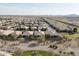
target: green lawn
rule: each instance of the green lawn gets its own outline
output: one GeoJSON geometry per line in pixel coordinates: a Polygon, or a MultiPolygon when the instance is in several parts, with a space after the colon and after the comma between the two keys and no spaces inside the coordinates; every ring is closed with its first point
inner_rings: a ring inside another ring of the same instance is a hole
{"type": "MultiPolygon", "coordinates": [[[[25,51],[19,56],[56,56],[59,55],[51,52],[42,51],[38,50],[32,50],[30,51],[25,51]]],[[[15,53],[15,55],[16,55],[16,54],[15,53]]]]}
{"type": "Polygon", "coordinates": [[[79,38],[79,34],[71,34],[63,33],[63,36],[68,39],[75,39],[79,38]]]}
{"type": "Polygon", "coordinates": [[[23,56],[35,56],[33,55],[38,56],[42,56],[40,55],[45,56],[51,56],[52,54],[52,53],[44,51],[25,51],[23,54],[23,56]]]}

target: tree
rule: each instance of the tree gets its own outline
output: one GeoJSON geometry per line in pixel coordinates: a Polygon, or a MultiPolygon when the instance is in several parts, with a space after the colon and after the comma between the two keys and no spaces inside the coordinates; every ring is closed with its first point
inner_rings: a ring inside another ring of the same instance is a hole
{"type": "Polygon", "coordinates": [[[49,48],[57,49],[58,47],[55,45],[50,45],[49,48]]]}
{"type": "Polygon", "coordinates": [[[77,32],[77,28],[75,28],[74,27],[73,32],[77,32]]]}
{"type": "Polygon", "coordinates": [[[21,42],[25,42],[25,39],[21,37],[17,39],[21,42]]]}
{"type": "Polygon", "coordinates": [[[63,51],[59,51],[60,55],[62,52],[63,51]]]}
{"type": "Polygon", "coordinates": [[[50,34],[45,34],[45,38],[48,38],[46,39],[50,38],[50,34]]]}
{"type": "Polygon", "coordinates": [[[72,51],[69,53],[74,56],[76,54],[72,51]]]}
{"type": "Polygon", "coordinates": [[[7,40],[13,40],[13,41],[17,39],[17,35],[15,33],[11,33],[13,34],[10,34],[7,36],[6,37],[7,40]]]}
{"type": "Polygon", "coordinates": [[[34,40],[35,39],[33,35],[30,35],[29,38],[30,40],[34,40]]]}

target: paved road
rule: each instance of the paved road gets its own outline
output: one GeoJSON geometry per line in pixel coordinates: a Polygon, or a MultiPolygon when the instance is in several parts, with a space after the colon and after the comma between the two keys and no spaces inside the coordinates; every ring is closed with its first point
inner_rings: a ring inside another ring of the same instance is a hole
{"type": "Polygon", "coordinates": [[[55,52],[56,53],[58,51],[51,48],[47,48],[50,46],[48,45],[41,46],[29,47],[30,43],[26,44],[27,43],[17,46],[14,46],[20,48],[25,51],[32,50],[40,50],[44,51],[55,52]]]}
{"type": "Polygon", "coordinates": [[[0,56],[12,56],[10,53],[2,51],[0,51],[0,56]]]}
{"type": "Polygon", "coordinates": [[[78,56],[79,56],[79,47],[71,46],[67,48],[70,49],[72,51],[74,51],[75,55],[78,56]]]}

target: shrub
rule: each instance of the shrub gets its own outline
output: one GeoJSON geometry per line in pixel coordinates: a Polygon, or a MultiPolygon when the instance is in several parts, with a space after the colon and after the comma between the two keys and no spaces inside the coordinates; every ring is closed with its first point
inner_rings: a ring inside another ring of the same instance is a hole
{"type": "Polygon", "coordinates": [[[72,50],[70,53],[71,55],[75,55],[75,54],[72,50]]]}

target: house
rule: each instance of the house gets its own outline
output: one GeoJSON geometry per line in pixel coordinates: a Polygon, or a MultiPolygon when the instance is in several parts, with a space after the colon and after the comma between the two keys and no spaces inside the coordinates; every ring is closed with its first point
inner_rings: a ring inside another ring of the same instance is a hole
{"type": "Polygon", "coordinates": [[[9,30],[3,30],[2,34],[3,32],[3,36],[4,35],[8,36],[10,34],[14,32],[15,31],[9,30]]]}
{"type": "Polygon", "coordinates": [[[64,39],[63,38],[63,36],[57,33],[55,34],[50,31],[45,31],[45,38],[51,40],[52,41],[56,41],[64,39]]]}
{"type": "Polygon", "coordinates": [[[50,31],[45,31],[45,37],[47,38],[51,38],[54,34],[50,31]]]}
{"type": "Polygon", "coordinates": [[[31,30],[37,30],[37,27],[31,27],[31,30]]]}
{"type": "Polygon", "coordinates": [[[34,39],[41,39],[41,40],[45,38],[44,33],[45,32],[39,31],[34,31],[33,33],[34,39]]]}
{"type": "Polygon", "coordinates": [[[42,34],[38,31],[34,31],[33,34],[35,36],[40,36],[42,34]]]}
{"type": "Polygon", "coordinates": [[[15,31],[15,34],[18,36],[22,35],[22,31],[15,31]]]}
{"type": "Polygon", "coordinates": [[[26,31],[28,29],[30,28],[27,26],[25,26],[26,31]]]}
{"type": "Polygon", "coordinates": [[[16,26],[15,30],[21,31],[22,30],[26,30],[26,27],[22,25],[17,25],[19,26],[16,26]]]}
{"type": "Polygon", "coordinates": [[[29,39],[30,36],[33,35],[33,31],[25,31],[22,35],[25,39],[29,39]]]}
{"type": "Polygon", "coordinates": [[[47,29],[47,27],[42,27],[41,31],[46,31],[47,29]]]}
{"type": "Polygon", "coordinates": [[[7,30],[7,27],[5,26],[0,26],[0,29],[7,30]]]}

